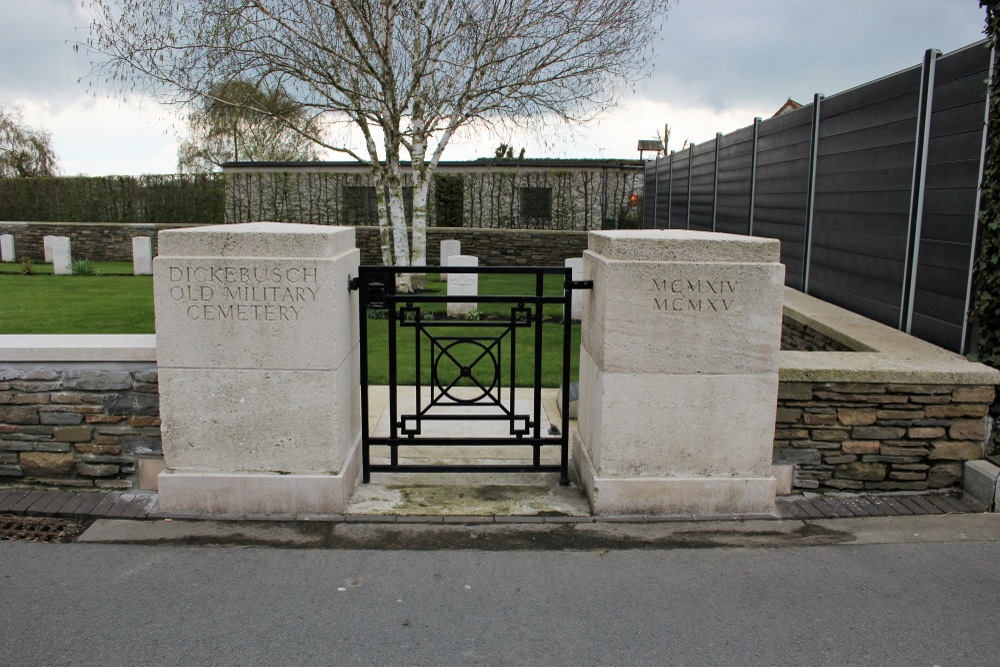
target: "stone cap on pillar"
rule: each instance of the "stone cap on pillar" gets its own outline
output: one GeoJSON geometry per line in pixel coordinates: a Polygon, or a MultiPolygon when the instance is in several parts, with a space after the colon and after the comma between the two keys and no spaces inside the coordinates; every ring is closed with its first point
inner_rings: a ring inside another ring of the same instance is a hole
{"type": "Polygon", "coordinates": [[[675,229],[646,229],[642,230],[625,230],[591,231],[588,236],[588,249],[608,260],[617,261],[760,263],[775,263],[780,261],[780,245],[779,240],[722,233],[675,229]]]}
{"type": "Polygon", "coordinates": [[[164,256],[205,257],[252,257],[329,258],[353,250],[355,246],[355,231],[353,227],[269,222],[214,225],[160,231],[159,236],[159,255],[164,256]]]}

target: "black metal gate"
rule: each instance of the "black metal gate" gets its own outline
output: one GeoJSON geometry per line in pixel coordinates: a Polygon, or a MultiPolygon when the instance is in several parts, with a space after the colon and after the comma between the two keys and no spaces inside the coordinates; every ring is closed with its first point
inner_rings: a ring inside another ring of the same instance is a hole
{"type": "Polygon", "coordinates": [[[372,472],[560,472],[560,484],[568,484],[568,391],[562,391],[561,423],[543,431],[542,387],[543,345],[561,344],[558,368],[561,387],[569,387],[572,324],[571,317],[571,289],[589,287],[589,282],[573,282],[570,269],[553,267],[401,267],[361,266],[358,279],[351,284],[360,294],[360,315],[363,482],[368,483],[372,472]],[[531,462],[484,464],[400,463],[400,447],[496,447],[514,445],[531,447],[531,462]],[[397,278],[405,274],[441,274],[442,278],[464,274],[507,276],[497,282],[507,294],[490,293],[489,286],[476,296],[453,296],[430,292],[396,292],[397,278]],[[369,417],[369,390],[373,363],[387,363],[387,433],[375,436],[369,417]],[[430,434],[431,425],[443,422],[493,422],[503,432],[484,436],[430,434]],[[545,464],[542,460],[542,447],[559,447],[559,464],[545,464]],[[372,463],[371,447],[388,447],[388,463],[372,463]],[[471,314],[447,313],[449,304],[473,304],[471,314]],[[383,331],[386,337],[387,360],[371,358],[373,347],[380,350],[383,331]],[[400,389],[411,387],[413,394],[401,398],[400,389]]]}

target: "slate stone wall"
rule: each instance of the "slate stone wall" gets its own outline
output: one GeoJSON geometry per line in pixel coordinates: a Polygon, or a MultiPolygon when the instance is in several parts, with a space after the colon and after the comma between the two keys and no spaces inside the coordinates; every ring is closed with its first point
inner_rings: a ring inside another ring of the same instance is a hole
{"type": "Polygon", "coordinates": [[[782,328],[781,349],[799,351],[852,351],[849,347],[806,325],[787,317],[783,319],[782,328]]]}
{"type": "Polygon", "coordinates": [[[161,448],[157,371],[154,363],[132,364],[67,364],[63,367],[32,367],[26,364],[13,364],[0,368],[0,483],[26,483],[67,487],[132,488],[137,456],[161,456],[161,448]]]}
{"type": "MultiPolygon", "coordinates": [[[[574,231],[498,229],[427,228],[427,265],[439,265],[440,244],[442,240],[454,239],[460,241],[462,254],[477,256],[482,266],[563,266],[564,259],[581,256],[587,247],[587,231],[574,231]]],[[[356,232],[356,242],[361,251],[361,264],[381,264],[381,252],[377,227],[357,227],[356,232]]]]}
{"type": "Polygon", "coordinates": [[[775,463],[795,463],[794,488],[801,491],[918,491],[960,486],[964,461],[982,458],[987,437],[989,407],[994,397],[994,386],[980,386],[782,382],[779,387],[774,456],[775,463]]]}
{"type": "MultiPolygon", "coordinates": [[[[487,229],[428,227],[427,265],[439,264],[440,240],[455,239],[461,241],[463,254],[478,256],[482,265],[491,266],[515,265],[536,266],[561,266],[566,258],[581,256],[587,245],[587,231],[557,231],[518,229],[487,229]]],[[[193,225],[162,224],[158,225],[131,225],[91,223],[17,223],[0,222],[0,234],[13,234],[17,259],[28,259],[40,263],[44,260],[43,237],[47,235],[70,237],[72,258],[96,261],[132,261],[132,236],[151,236],[153,256],[158,254],[157,231],[164,229],[175,229],[193,225]]],[[[364,264],[381,264],[378,227],[356,227],[356,239],[364,264]]]]}
{"type": "Polygon", "coordinates": [[[20,223],[0,222],[0,234],[13,234],[17,261],[28,259],[39,264],[44,261],[43,237],[48,235],[69,237],[71,241],[71,256],[75,260],[132,262],[132,238],[139,236],[152,237],[152,255],[156,256],[158,249],[157,232],[162,229],[175,229],[193,225],[163,224],[158,225],[146,224],[131,225],[96,223],[20,223]]]}

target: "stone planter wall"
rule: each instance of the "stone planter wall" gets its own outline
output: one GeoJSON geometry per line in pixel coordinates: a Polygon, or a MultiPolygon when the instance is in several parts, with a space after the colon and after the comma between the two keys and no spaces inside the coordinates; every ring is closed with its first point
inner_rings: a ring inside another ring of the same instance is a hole
{"type": "Polygon", "coordinates": [[[786,317],[782,321],[782,329],[781,350],[790,350],[816,352],[821,351],[852,351],[849,347],[807,325],[786,317]]]}
{"type": "Polygon", "coordinates": [[[137,457],[161,455],[157,371],[154,363],[118,364],[67,364],[61,368],[33,368],[28,364],[17,364],[0,369],[0,483],[26,483],[67,487],[128,488],[134,487],[137,457]]]}
{"type": "Polygon", "coordinates": [[[987,413],[994,396],[993,386],[977,386],[782,382],[779,391],[775,438],[775,462],[795,464],[793,489],[816,491],[915,491],[960,486],[964,461],[982,459],[987,433],[987,413]]]}

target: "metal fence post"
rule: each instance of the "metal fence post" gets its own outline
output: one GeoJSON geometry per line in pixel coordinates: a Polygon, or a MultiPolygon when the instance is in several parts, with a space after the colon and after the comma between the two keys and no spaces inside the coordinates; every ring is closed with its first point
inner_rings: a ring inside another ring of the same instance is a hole
{"type": "Polygon", "coordinates": [[[904,260],[903,286],[900,305],[899,329],[908,333],[912,330],[913,307],[919,258],[922,224],[928,148],[936,64],[940,51],[928,49],[924,55],[921,71],[921,79],[916,130],[913,173],[911,184],[911,196],[907,232],[907,241],[904,260]]]}
{"type": "Polygon", "coordinates": [[[755,117],[753,125],[753,138],[751,158],[750,177],[749,214],[748,235],[753,237],[754,208],[756,189],[757,154],[758,148],[759,129],[761,118],[755,117]]]}
{"type": "Polygon", "coordinates": [[[687,204],[685,226],[686,229],[690,229],[691,198],[692,190],[692,172],[694,143],[689,144],[688,169],[687,184],[687,204]]]}
{"type": "Polygon", "coordinates": [[[991,104],[991,95],[995,72],[996,49],[992,48],[990,54],[990,60],[983,126],[983,133],[979,167],[975,214],[970,250],[968,274],[964,312],[966,316],[963,319],[962,337],[960,345],[960,354],[966,354],[974,350],[972,344],[975,337],[969,327],[969,320],[968,316],[972,307],[974,268],[976,257],[979,251],[978,224],[982,199],[982,189],[989,135],[989,120],[991,104]]]}
{"type": "Polygon", "coordinates": [[[719,163],[719,155],[721,139],[723,135],[721,132],[716,132],[715,145],[713,188],[712,213],[712,231],[716,232],[717,212],[718,185],[719,163]]]}
{"type": "Polygon", "coordinates": [[[802,291],[808,294],[811,254],[812,232],[814,212],[816,177],[816,171],[818,156],[819,127],[821,102],[824,97],[821,93],[816,93],[813,100],[812,119],[812,125],[807,202],[807,208],[803,244],[803,268],[802,291]]]}
{"type": "Polygon", "coordinates": [[[667,212],[667,223],[666,228],[671,228],[672,200],[672,184],[673,164],[675,151],[671,151],[669,155],[668,166],[668,179],[669,183],[667,193],[668,193],[667,212]]]}

